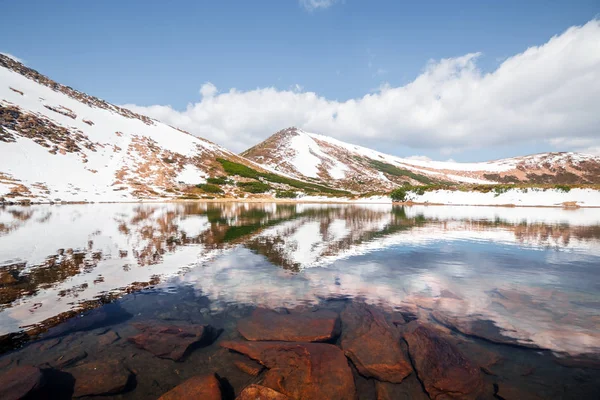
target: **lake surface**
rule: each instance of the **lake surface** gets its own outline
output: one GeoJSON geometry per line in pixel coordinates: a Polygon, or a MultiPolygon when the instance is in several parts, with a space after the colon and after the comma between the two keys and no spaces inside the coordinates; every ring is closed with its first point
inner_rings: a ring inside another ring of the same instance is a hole
{"type": "Polygon", "coordinates": [[[166,204],[113,204],[14,206],[0,208],[0,391],[30,390],[32,398],[101,395],[122,399],[157,398],[193,376],[217,374],[223,398],[235,398],[248,384],[264,385],[294,398],[330,398],[389,399],[418,398],[593,399],[600,393],[600,209],[576,209],[361,205],[225,203],[174,203],[166,204]],[[23,387],[2,389],[11,373],[24,377],[23,387]],[[269,347],[248,349],[248,340],[269,347]]]}

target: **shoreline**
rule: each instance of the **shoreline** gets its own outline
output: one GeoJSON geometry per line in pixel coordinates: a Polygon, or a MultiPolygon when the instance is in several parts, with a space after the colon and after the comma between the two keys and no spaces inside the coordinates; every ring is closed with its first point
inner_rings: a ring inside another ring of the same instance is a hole
{"type": "Polygon", "coordinates": [[[600,209],[600,205],[581,205],[574,202],[564,202],[570,204],[556,204],[552,205],[544,204],[515,204],[511,203],[503,204],[485,204],[451,203],[427,202],[412,201],[398,202],[390,200],[364,200],[342,199],[338,200],[310,199],[303,200],[299,199],[259,198],[221,198],[219,199],[163,199],[159,200],[151,199],[147,199],[124,201],[63,201],[59,202],[45,201],[33,202],[35,201],[20,201],[0,203],[0,207],[9,206],[62,205],[116,204],[154,204],[177,203],[253,203],[261,204],[266,203],[293,204],[344,204],[348,205],[357,204],[362,205],[367,204],[382,205],[387,204],[391,205],[414,206],[431,206],[482,207],[515,208],[541,208],[564,209],[575,210],[583,208],[590,209],[600,209]]]}

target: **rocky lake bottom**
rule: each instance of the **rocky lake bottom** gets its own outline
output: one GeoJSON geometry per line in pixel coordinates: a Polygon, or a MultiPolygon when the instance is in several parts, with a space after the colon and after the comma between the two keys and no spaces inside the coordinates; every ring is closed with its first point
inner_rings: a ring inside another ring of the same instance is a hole
{"type": "Polygon", "coordinates": [[[597,399],[600,388],[600,211],[592,209],[565,210],[561,209],[307,204],[180,203],[176,204],[102,204],[0,208],[0,399],[59,399],[100,397],[114,399],[597,399]]]}

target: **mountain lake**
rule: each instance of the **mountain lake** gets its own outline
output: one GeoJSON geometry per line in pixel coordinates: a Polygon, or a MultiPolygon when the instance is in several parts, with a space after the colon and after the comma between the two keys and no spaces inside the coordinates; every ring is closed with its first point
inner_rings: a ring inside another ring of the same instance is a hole
{"type": "Polygon", "coordinates": [[[0,207],[0,398],[62,399],[96,396],[118,399],[497,399],[597,399],[600,392],[600,209],[364,205],[356,204],[214,203],[152,203],[8,206],[0,207]]]}

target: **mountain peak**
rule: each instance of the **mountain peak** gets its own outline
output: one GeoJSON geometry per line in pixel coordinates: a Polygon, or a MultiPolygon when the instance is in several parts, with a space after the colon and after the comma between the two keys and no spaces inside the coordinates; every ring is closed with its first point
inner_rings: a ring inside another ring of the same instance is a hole
{"type": "Polygon", "coordinates": [[[6,56],[0,54],[0,201],[129,201],[137,199],[164,199],[180,196],[196,184],[204,183],[208,177],[226,174],[218,158],[251,165],[248,161],[215,144],[157,121],[56,82],[38,72],[6,56]]]}
{"type": "Polygon", "coordinates": [[[261,143],[243,152],[243,156],[268,168],[299,179],[317,180],[324,184],[341,189],[363,191],[385,191],[402,184],[464,183],[477,184],[516,183],[600,183],[600,157],[568,152],[546,153],[479,163],[461,163],[406,159],[382,153],[360,146],[351,144],[323,135],[309,133],[295,127],[290,127],[276,133],[261,143]]]}

